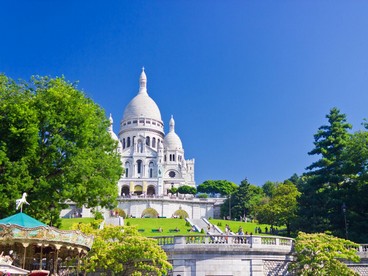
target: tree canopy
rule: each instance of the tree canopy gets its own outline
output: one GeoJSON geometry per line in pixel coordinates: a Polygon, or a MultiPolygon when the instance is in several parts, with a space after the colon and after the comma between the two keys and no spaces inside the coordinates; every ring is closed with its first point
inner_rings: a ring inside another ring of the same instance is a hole
{"type": "Polygon", "coordinates": [[[178,193],[183,194],[191,194],[195,195],[197,193],[197,189],[194,187],[186,185],[182,185],[184,186],[180,186],[177,190],[178,193]]]}
{"type": "Polygon", "coordinates": [[[91,250],[88,254],[83,264],[83,269],[87,272],[112,272],[119,275],[167,275],[167,270],[172,268],[171,264],[167,261],[167,255],[154,239],[148,238],[141,236],[135,228],[126,226],[105,226],[102,230],[93,228],[90,224],[77,225],[79,229],[85,233],[94,235],[94,242],[91,250]]]}
{"type": "Polygon", "coordinates": [[[107,131],[109,123],[102,109],[71,83],[62,78],[34,77],[28,82],[22,81],[17,83],[4,75],[0,75],[0,197],[1,203],[0,208],[0,219],[15,212],[15,200],[21,197],[23,192],[27,192],[30,205],[25,208],[27,213],[45,222],[54,224],[58,222],[60,212],[67,200],[89,207],[101,206],[111,208],[115,206],[117,194],[117,182],[122,172],[120,159],[116,151],[116,142],[112,139],[107,131]]]}
{"type": "Polygon", "coordinates": [[[360,260],[356,249],[358,245],[350,241],[342,239],[329,235],[321,233],[313,234],[308,234],[300,232],[296,238],[294,247],[296,259],[289,267],[289,269],[293,274],[302,276],[327,275],[360,275],[349,268],[348,268],[346,264],[341,261],[343,260],[357,262],[360,260]]]}
{"type": "Polygon", "coordinates": [[[311,164],[306,170],[310,170],[302,176],[298,185],[301,195],[299,199],[298,228],[303,231],[310,232],[323,232],[327,230],[340,237],[351,238],[356,241],[365,242],[368,237],[365,230],[368,226],[368,206],[365,199],[368,195],[367,169],[368,159],[368,132],[363,130],[352,134],[348,131],[353,127],[346,121],[346,115],[341,113],[337,108],[332,108],[327,116],[328,124],[320,127],[314,137],[314,142],[315,148],[308,154],[312,155],[316,155],[320,158],[311,164]]]}
{"type": "Polygon", "coordinates": [[[198,185],[197,190],[198,192],[203,193],[213,194],[229,195],[233,193],[237,190],[238,186],[234,183],[226,180],[208,180],[202,183],[203,184],[198,185]]]}
{"type": "Polygon", "coordinates": [[[226,216],[229,212],[229,205],[231,209],[231,217],[235,218],[254,217],[256,207],[264,196],[262,188],[254,185],[250,184],[247,179],[244,179],[236,190],[232,193],[231,197],[226,200],[225,201],[221,209],[222,216],[226,216]]]}
{"type": "Polygon", "coordinates": [[[297,215],[297,207],[298,209],[297,199],[300,195],[300,193],[295,185],[291,181],[287,180],[284,183],[278,184],[274,190],[270,199],[268,203],[264,204],[257,208],[258,213],[257,217],[260,223],[267,223],[272,225],[281,226],[286,225],[288,234],[290,237],[291,227],[290,229],[291,224],[295,219],[297,215]]]}

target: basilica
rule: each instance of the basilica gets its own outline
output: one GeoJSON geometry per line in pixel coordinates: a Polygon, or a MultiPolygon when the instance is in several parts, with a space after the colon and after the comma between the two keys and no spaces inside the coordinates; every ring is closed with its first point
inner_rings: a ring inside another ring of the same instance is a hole
{"type": "Polygon", "coordinates": [[[147,78],[143,67],[139,82],[139,90],[137,94],[128,104],[125,108],[118,135],[114,134],[112,117],[110,114],[110,126],[109,131],[111,135],[118,143],[118,149],[124,169],[124,173],[118,183],[119,192],[121,197],[134,195],[143,196],[163,196],[168,194],[170,189],[186,185],[195,187],[194,170],[194,159],[185,160],[184,149],[180,138],[175,130],[175,122],[172,115],[169,124],[169,131],[165,135],[164,125],[161,115],[160,110],[155,102],[149,95],[147,89],[147,78]]]}

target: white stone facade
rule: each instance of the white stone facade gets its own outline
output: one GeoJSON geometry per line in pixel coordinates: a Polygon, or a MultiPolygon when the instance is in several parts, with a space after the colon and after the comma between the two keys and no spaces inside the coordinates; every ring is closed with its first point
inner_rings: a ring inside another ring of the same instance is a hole
{"type": "Polygon", "coordinates": [[[119,195],[123,197],[135,195],[139,196],[158,197],[167,195],[169,189],[186,185],[195,187],[194,168],[195,159],[185,160],[184,151],[181,140],[175,131],[175,122],[172,116],[169,122],[169,131],[165,136],[164,127],[159,108],[147,92],[147,78],[143,68],[139,82],[139,89],[138,93],[125,108],[118,135],[113,132],[111,115],[110,117],[111,125],[109,130],[113,138],[118,141],[118,150],[121,155],[121,160],[125,171],[118,183],[119,195]]]}

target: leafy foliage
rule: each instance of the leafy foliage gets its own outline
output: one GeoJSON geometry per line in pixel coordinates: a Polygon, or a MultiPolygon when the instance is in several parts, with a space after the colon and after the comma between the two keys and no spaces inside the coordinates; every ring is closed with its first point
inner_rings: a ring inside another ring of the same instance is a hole
{"type": "Polygon", "coordinates": [[[250,217],[255,215],[255,210],[260,201],[264,196],[262,188],[251,184],[245,178],[241,183],[236,191],[232,194],[230,199],[227,199],[223,205],[221,210],[222,216],[226,215],[228,212],[228,206],[231,205],[231,211],[232,217],[238,218],[247,216],[250,217]]]}
{"type": "Polygon", "coordinates": [[[287,180],[284,183],[277,185],[269,202],[257,208],[258,212],[257,219],[262,223],[267,223],[272,225],[281,226],[286,225],[288,234],[290,237],[291,227],[290,229],[291,223],[295,220],[297,213],[297,199],[300,195],[300,193],[295,185],[291,181],[287,180]]]}
{"type": "Polygon", "coordinates": [[[191,194],[195,195],[197,193],[197,189],[194,187],[186,185],[183,185],[178,188],[177,192],[181,194],[191,194]]]}
{"type": "Polygon", "coordinates": [[[327,116],[328,124],[321,126],[315,136],[314,149],[308,154],[320,156],[320,159],[313,163],[307,168],[309,172],[302,176],[298,185],[299,189],[302,194],[299,200],[298,229],[308,232],[322,232],[327,230],[340,237],[348,237],[356,241],[365,242],[368,237],[365,230],[368,226],[368,206],[365,199],[368,195],[367,169],[368,159],[368,136],[367,131],[362,131],[350,134],[351,125],[347,123],[345,114],[341,114],[337,108],[333,108],[327,116]],[[341,209],[343,205],[347,206],[345,210],[341,209]]]}
{"type": "Polygon", "coordinates": [[[235,192],[238,188],[236,184],[232,182],[225,180],[208,180],[197,186],[197,191],[201,193],[205,193],[214,195],[216,194],[225,195],[229,195],[235,192]]]}
{"type": "Polygon", "coordinates": [[[70,200],[82,205],[89,207],[101,206],[111,208],[115,205],[117,194],[117,182],[122,172],[120,160],[116,151],[116,142],[112,139],[107,131],[109,124],[102,109],[80,91],[77,90],[75,85],[68,82],[63,78],[33,77],[29,83],[25,82],[16,83],[4,75],[0,75],[0,184],[0,199],[2,203],[0,207],[0,217],[4,217],[14,213],[16,199],[26,192],[31,205],[27,207],[27,213],[44,222],[54,224],[58,223],[60,211],[64,207],[63,202],[70,200]]]}
{"type": "Polygon", "coordinates": [[[94,235],[94,243],[82,267],[88,272],[100,271],[105,272],[112,272],[119,275],[166,275],[168,269],[173,268],[167,260],[166,254],[157,243],[157,241],[153,239],[140,236],[138,232],[134,227],[106,226],[101,230],[95,229],[88,224],[79,225],[79,229],[85,233],[94,235]]]}
{"type": "Polygon", "coordinates": [[[303,276],[311,275],[360,275],[347,267],[347,265],[340,260],[346,260],[355,262],[359,262],[360,259],[358,255],[356,249],[358,245],[350,241],[342,239],[329,235],[321,233],[313,234],[308,234],[300,232],[296,240],[295,245],[296,261],[289,266],[289,270],[295,274],[303,276]]]}

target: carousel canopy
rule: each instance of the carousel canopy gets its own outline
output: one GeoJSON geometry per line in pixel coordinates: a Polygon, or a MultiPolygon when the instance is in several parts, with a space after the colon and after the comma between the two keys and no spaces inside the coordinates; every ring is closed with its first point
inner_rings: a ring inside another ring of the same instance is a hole
{"type": "Polygon", "coordinates": [[[0,224],[6,224],[17,225],[26,228],[32,228],[42,226],[47,226],[47,225],[29,216],[24,213],[21,212],[14,215],[0,220],[0,224]]]}

